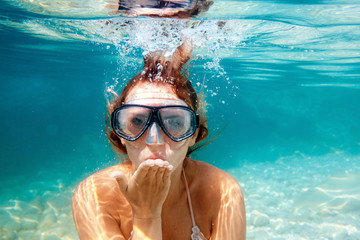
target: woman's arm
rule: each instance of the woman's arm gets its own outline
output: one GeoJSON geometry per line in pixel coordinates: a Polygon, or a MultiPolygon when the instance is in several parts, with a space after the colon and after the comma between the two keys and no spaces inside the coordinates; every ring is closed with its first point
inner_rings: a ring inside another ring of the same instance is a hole
{"type": "MultiPolygon", "coordinates": [[[[109,198],[107,202],[106,196],[112,191],[111,187],[101,183],[97,177],[98,176],[91,176],[82,182],[77,188],[74,193],[72,201],[72,208],[75,225],[80,239],[83,240],[105,239],[120,240],[126,240],[120,228],[120,217],[109,209],[115,204],[113,199],[109,198]]],[[[121,206],[125,208],[127,206],[121,206]]]]}
{"type": "Polygon", "coordinates": [[[131,206],[133,217],[133,223],[132,240],[162,240],[162,229],[161,218],[162,206],[168,194],[170,186],[170,178],[172,166],[167,162],[159,159],[157,160],[147,160],[141,163],[138,168],[128,181],[127,177],[121,172],[115,172],[111,173],[111,176],[116,179],[120,190],[131,206]]]}
{"type": "Polygon", "coordinates": [[[220,197],[220,207],[217,216],[215,220],[212,234],[210,240],[246,240],[246,220],[245,207],[243,195],[242,191],[238,183],[235,179],[230,176],[226,174],[222,179],[221,184],[219,187],[221,196],[220,197]]]}
{"type": "Polygon", "coordinates": [[[161,240],[162,236],[161,213],[163,204],[169,190],[170,184],[170,175],[172,167],[167,162],[160,160],[144,161],[128,180],[123,169],[107,169],[93,175],[82,182],[75,191],[72,202],[73,216],[78,233],[81,240],[92,239],[104,239],[121,240],[126,239],[139,240],[161,240]]]}

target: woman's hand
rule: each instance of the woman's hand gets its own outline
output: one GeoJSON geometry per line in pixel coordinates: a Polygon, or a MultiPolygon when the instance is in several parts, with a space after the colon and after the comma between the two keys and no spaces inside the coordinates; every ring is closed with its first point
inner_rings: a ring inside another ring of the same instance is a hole
{"type": "Polygon", "coordinates": [[[130,178],[129,181],[123,172],[119,171],[112,172],[110,176],[116,179],[120,190],[127,199],[132,208],[134,218],[145,219],[152,219],[161,217],[162,206],[169,192],[171,182],[170,177],[173,166],[166,161],[160,159],[152,160],[147,160],[141,163],[138,168],[130,178]]]}

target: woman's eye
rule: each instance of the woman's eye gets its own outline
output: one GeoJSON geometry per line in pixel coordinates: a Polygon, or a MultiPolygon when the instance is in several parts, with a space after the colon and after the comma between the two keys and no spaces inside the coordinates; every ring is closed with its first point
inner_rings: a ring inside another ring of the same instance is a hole
{"type": "Polygon", "coordinates": [[[166,120],[166,125],[171,127],[172,128],[181,128],[183,125],[183,121],[179,118],[171,118],[166,120]]]}
{"type": "Polygon", "coordinates": [[[135,117],[131,119],[131,123],[134,125],[140,126],[144,124],[145,120],[144,118],[140,117],[135,117]]]}

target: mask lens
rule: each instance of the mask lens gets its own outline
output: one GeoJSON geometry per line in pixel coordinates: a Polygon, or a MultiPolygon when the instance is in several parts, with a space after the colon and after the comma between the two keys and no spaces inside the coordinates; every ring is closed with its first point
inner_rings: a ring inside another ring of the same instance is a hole
{"type": "Polygon", "coordinates": [[[135,138],[139,136],[142,132],[146,126],[146,125],[151,113],[150,109],[138,106],[129,106],[131,107],[126,107],[118,109],[115,113],[113,123],[113,127],[117,134],[123,137],[128,138],[135,138]]]}
{"type": "Polygon", "coordinates": [[[173,138],[178,139],[193,134],[195,129],[195,117],[194,113],[189,110],[185,108],[179,107],[172,107],[170,108],[164,108],[159,111],[160,115],[161,121],[164,127],[168,134],[170,134],[173,138]]]}

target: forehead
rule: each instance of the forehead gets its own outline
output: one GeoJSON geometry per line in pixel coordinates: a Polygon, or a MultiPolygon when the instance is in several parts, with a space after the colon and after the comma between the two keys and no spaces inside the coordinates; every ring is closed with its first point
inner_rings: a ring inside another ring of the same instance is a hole
{"type": "Polygon", "coordinates": [[[169,85],[155,84],[143,83],[145,84],[139,84],[130,90],[128,94],[125,99],[125,104],[142,104],[155,106],[156,105],[182,105],[187,106],[187,104],[177,96],[169,85]]]}

